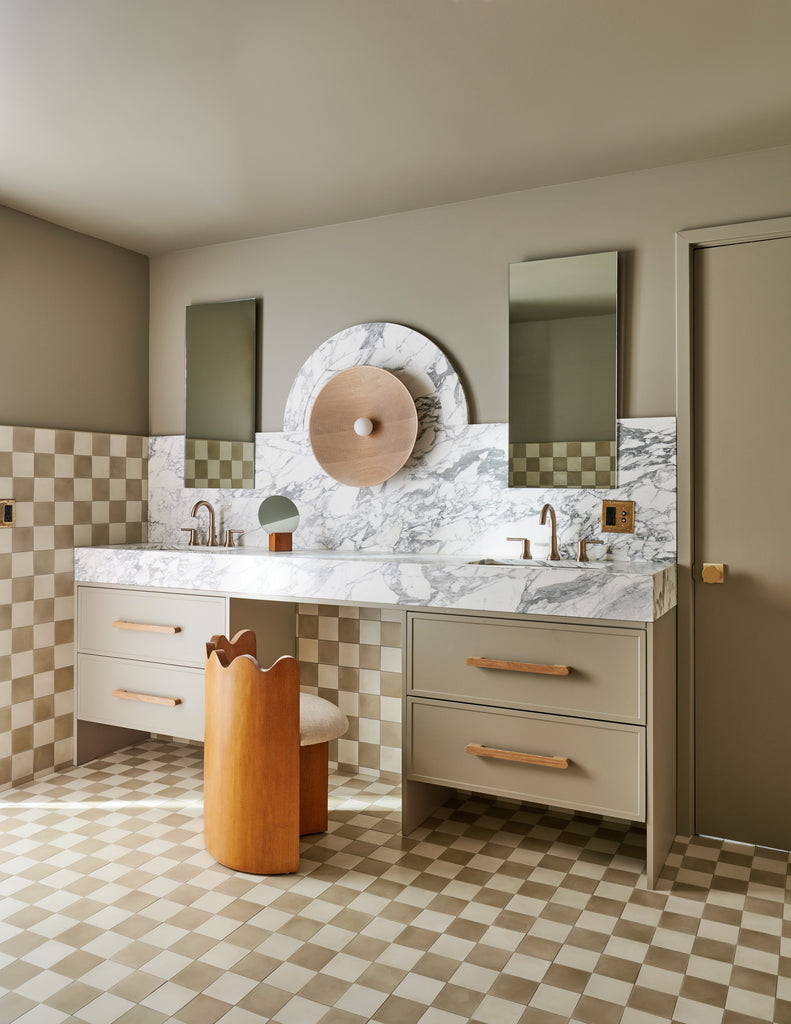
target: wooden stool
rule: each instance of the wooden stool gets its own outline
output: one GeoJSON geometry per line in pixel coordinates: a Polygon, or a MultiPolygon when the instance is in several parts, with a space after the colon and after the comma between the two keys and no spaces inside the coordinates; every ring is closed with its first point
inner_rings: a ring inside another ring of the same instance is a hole
{"type": "Polygon", "coordinates": [[[328,742],[346,733],[348,720],[333,704],[314,695],[299,693],[299,665],[293,657],[281,657],[269,670],[262,670],[257,663],[255,633],[244,629],[230,640],[217,635],[207,644],[204,766],[204,836],[207,849],[220,864],[252,874],[280,874],[299,870],[299,835],[326,830],[328,821],[328,742]]]}

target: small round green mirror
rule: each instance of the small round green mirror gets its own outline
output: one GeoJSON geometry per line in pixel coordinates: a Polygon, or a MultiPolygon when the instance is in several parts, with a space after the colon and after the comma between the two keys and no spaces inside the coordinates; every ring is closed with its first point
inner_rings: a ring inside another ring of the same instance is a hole
{"type": "Polygon", "coordinates": [[[299,524],[299,514],[296,505],[287,497],[280,495],[274,495],[265,499],[260,505],[258,515],[260,525],[271,536],[285,534],[289,535],[295,531],[299,524]]]}

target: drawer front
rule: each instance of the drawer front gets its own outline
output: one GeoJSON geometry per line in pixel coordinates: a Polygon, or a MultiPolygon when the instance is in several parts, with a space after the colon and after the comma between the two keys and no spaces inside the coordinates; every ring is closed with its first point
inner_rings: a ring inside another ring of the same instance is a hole
{"type": "Polygon", "coordinates": [[[481,704],[634,723],[645,722],[645,633],[612,627],[592,627],[477,619],[472,617],[415,613],[409,615],[409,692],[415,695],[475,702],[481,704]],[[467,665],[468,657],[532,667],[531,671],[467,665]],[[559,667],[569,669],[568,674],[541,673],[540,669],[559,667]]]}
{"type": "Polygon", "coordinates": [[[492,708],[409,698],[407,712],[408,745],[407,772],[410,779],[633,820],[645,821],[645,732],[642,727],[499,710],[492,708]],[[568,758],[569,764],[566,769],[480,756],[465,751],[467,744],[479,744],[489,748],[550,757],[568,758]]]}
{"type": "Polygon", "coordinates": [[[171,594],[109,588],[79,587],[78,592],[78,650],[82,652],[153,661],[203,668],[205,663],[205,644],[213,635],[225,633],[225,600],[221,598],[171,594]]]}
{"type": "Polygon", "coordinates": [[[185,739],[204,740],[204,700],[205,678],[204,671],[80,654],[77,659],[77,717],[84,720],[163,734],[185,739]],[[116,689],[127,693],[176,700],[180,702],[172,706],[113,696],[116,689]]]}

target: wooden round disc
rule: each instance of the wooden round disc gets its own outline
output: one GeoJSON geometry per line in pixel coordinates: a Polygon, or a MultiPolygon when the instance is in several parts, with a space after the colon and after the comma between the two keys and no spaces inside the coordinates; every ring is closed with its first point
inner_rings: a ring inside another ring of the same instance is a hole
{"type": "Polygon", "coordinates": [[[327,474],[342,483],[359,487],[370,486],[387,480],[402,468],[414,447],[418,428],[417,412],[412,398],[404,384],[390,372],[379,367],[364,365],[343,370],[332,377],[317,395],[312,408],[309,424],[309,438],[315,457],[327,474]],[[373,424],[373,430],[367,437],[355,434],[354,423],[359,418],[369,418],[373,424]]]}

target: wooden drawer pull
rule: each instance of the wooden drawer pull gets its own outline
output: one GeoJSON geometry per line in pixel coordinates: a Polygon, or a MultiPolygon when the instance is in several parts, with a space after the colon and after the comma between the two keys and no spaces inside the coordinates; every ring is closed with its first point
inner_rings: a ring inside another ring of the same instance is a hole
{"type": "Polygon", "coordinates": [[[567,769],[570,763],[569,758],[557,756],[550,757],[541,755],[504,750],[488,747],[478,744],[471,743],[464,748],[467,753],[478,756],[561,769],[567,769]]]}
{"type": "Polygon", "coordinates": [[[570,666],[537,664],[473,657],[468,657],[465,663],[469,666],[529,673],[562,676],[570,675],[571,670],[570,666]]]}
{"type": "Polygon", "coordinates": [[[180,698],[160,697],[160,696],[138,693],[121,689],[117,689],[112,692],[112,696],[121,699],[130,700],[171,707],[179,706],[182,702],[180,698]]]}
{"type": "Polygon", "coordinates": [[[176,634],[181,632],[181,626],[176,626],[162,625],[130,622],[122,620],[117,620],[112,623],[112,628],[118,629],[139,631],[168,634],[176,634]]]}

